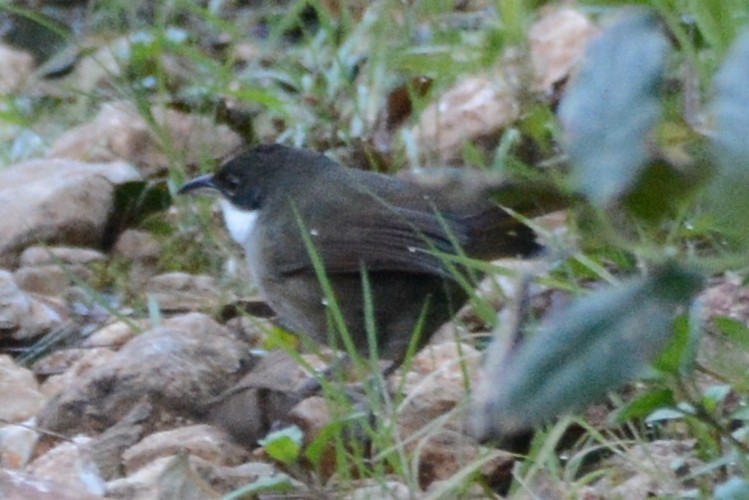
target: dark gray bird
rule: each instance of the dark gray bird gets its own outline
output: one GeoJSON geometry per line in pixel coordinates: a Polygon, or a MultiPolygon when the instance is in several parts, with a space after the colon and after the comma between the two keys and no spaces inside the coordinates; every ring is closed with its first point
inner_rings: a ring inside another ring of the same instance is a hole
{"type": "Polygon", "coordinates": [[[207,188],[219,191],[225,220],[232,237],[244,247],[250,271],[262,295],[278,315],[280,326],[319,343],[342,348],[340,333],[331,319],[331,308],[317,277],[303,231],[324,263],[325,272],[355,348],[362,354],[369,354],[362,273],[365,269],[370,287],[378,355],[398,366],[402,361],[415,334],[416,348],[423,346],[438,327],[445,322],[466,302],[469,293],[454,275],[467,269],[452,265],[447,257],[462,254],[479,260],[531,255],[539,251],[534,232],[491,201],[493,185],[479,181],[464,170],[449,170],[445,182],[428,183],[346,168],[319,153],[275,144],[252,147],[229,160],[215,174],[199,177],[182,186],[180,194],[207,188]]]}

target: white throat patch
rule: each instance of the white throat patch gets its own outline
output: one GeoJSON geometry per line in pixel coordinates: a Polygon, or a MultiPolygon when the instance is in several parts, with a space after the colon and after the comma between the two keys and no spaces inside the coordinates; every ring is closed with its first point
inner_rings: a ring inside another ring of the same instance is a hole
{"type": "Polygon", "coordinates": [[[225,199],[220,199],[220,204],[223,214],[226,226],[232,238],[241,245],[245,245],[254,227],[258,214],[256,210],[244,210],[237,207],[225,199]]]}

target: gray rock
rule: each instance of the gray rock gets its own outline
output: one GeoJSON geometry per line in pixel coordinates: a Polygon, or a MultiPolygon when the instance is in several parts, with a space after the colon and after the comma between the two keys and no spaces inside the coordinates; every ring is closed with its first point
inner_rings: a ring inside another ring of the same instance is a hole
{"type": "Polygon", "coordinates": [[[124,452],[122,456],[125,469],[128,473],[132,473],[149,463],[163,456],[170,456],[184,451],[218,465],[235,466],[249,460],[249,452],[245,449],[232,442],[227,434],[212,426],[202,424],[183,427],[151,434],[124,452]]]}
{"type": "MultiPolygon", "coordinates": [[[[156,301],[162,311],[188,311],[197,309],[207,311],[217,308],[222,302],[222,296],[226,294],[219,286],[215,278],[207,275],[196,275],[180,272],[172,272],[155,276],[149,280],[145,289],[152,299],[156,301]]],[[[227,295],[227,300],[234,298],[227,295]]]]}
{"type": "Polygon", "coordinates": [[[53,480],[37,478],[37,477],[17,471],[11,470],[0,469],[0,490],[7,499],[63,500],[96,500],[101,498],[101,495],[94,495],[89,493],[86,489],[73,487],[67,483],[64,484],[53,480]]]}
{"type": "Polygon", "coordinates": [[[43,407],[47,398],[40,392],[38,384],[31,371],[15,364],[13,360],[7,355],[0,355],[0,399],[3,403],[0,408],[0,418],[4,422],[20,422],[33,416],[43,407]]]}
{"type": "MultiPolygon", "coordinates": [[[[415,355],[408,372],[395,376],[391,383],[395,387],[402,387],[407,396],[399,410],[397,418],[398,434],[406,442],[405,449],[407,453],[418,452],[419,476],[421,486],[425,487],[435,481],[449,480],[460,470],[480,456],[481,450],[478,441],[464,433],[465,411],[453,411],[463,406],[467,400],[466,375],[473,380],[480,365],[481,353],[469,345],[452,341],[429,346],[415,355]],[[440,418],[452,411],[452,417],[440,422],[440,418]],[[430,431],[423,435],[424,427],[430,427],[430,431]]],[[[485,478],[492,483],[497,479],[494,475],[502,471],[508,472],[512,459],[510,453],[503,453],[498,467],[486,471],[485,478]]]]}
{"type": "MultiPolygon", "coordinates": [[[[142,500],[157,498],[205,499],[220,498],[221,494],[226,495],[243,486],[265,479],[278,478],[280,473],[271,464],[260,462],[248,462],[235,466],[218,465],[195,455],[182,453],[158,458],[124,478],[107,482],[107,498],[113,499],[142,500]]],[[[302,483],[289,478],[289,485],[296,491],[302,492],[298,498],[312,498],[302,483]]]]}
{"type": "MultiPolygon", "coordinates": [[[[100,432],[112,426],[145,400],[153,404],[154,418],[148,420],[152,425],[168,426],[170,422],[194,415],[205,401],[225,390],[240,376],[250,356],[243,343],[230,339],[227,330],[205,315],[194,313],[170,319],[163,326],[146,331],[132,339],[103,365],[97,366],[53,398],[40,414],[39,425],[44,428],[67,434],[81,433],[92,434],[100,432]]],[[[146,434],[154,429],[145,429],[146,434]]]]}
{"type": "Polygon", "coordinates": [[[67,100],[73,96],[87,95],[95,92],[99,89],[103,90],[112,88],[116,79],[120,77],[123,68],[127,66],[126,62],[130,56],[131,42],[130,37],[121,37],[111,40],[103,40],[98,36],[95,40],[77,39],[74,48],[67,49],[65,54],[59,54],[53,58],[69,68],[69,73],[53,78],[48,77],[50,72],[55,73],[56,67],[45,64],[45,68],[38,71],[28,80],[26,91],[29,95],[42,96],[51,96],[67,100]]]}
{"type": "MultiPolygon", "coordinates": [[[[204,460],[197,456],[190,456],[190,462],[198,474],[224,495],[229,494],[240,487],[265,479],[279,478],[279,471],[271,464],[262,462],[248,462],[235,466],[221,466],[204,460]]],[[[304,484],[289,478],[289,484],[295,491],[306,492],[304,484]]],[[[305,498],[303,492],[298,498],[305,498]]]]}
{"type": "Polygon", "coordinates": [[[116,353],[110,349],[101,347],[97,348],[74,348],[57,350],[36,362],[33,367],[35,373],[48,376],[39,389],[51,399],[76,384],[78,380],[94,369],[107,363],[116,353]]]}
{"type": "Polygon", "coordinates": [[[74,276],[85,282],[93,277],[93,271],[87,266],[92,263],[104,261],[106,257],[103,253],[93,249],[58,246],[33,246],[24,250],[19,257],[19,263],[21,267],[15,270],[14,275],[16,281],[20,287],[29,292],[56,297],[65,297],[68,293],[68,287],[74,284],[74,276]]]}
{"type": "MultiPolygon", "coordinates": [[[[0,466],[12,469],[19,469],[28,464],[32,457],[39,439],[39,432],[33,428],[35,423],[34,419],[30,419],[22,425],[13,425],[11,424],[0,427],[0,466]]],[[[0,491],[4,491],[0,486],[0,491]]]]}
{"type": "Polygon", "coordinates": [[[193,462],[201,460],[197,457],[183,454],[162,457],[155,460],[127,477],[110,481],[107,485],[107,498],[112,499],[135,500],[145,500],[159,498],[178,498],[186,500],[217,500],[222,497],[216,490],[196,472],[193,462]]]}
{"type": "MultiPolygon", "coordinates": [[[[115,322],[104,326],[94,332],[82,342],[82,347],[87,348],[104,346],[105,347],[120,347],[137,335],[140,330],[136,330],[132,327],[133,321],[129,324],[122,321],[115,321],[115,322]]],[[[137,325],[139,321],[133,322],[137,325]]]]}
{"type": "Polygon", "coordinates": [[[0,270],[0,331],[14,331],[20,328],[24,318],[29,312],[31,307],[29,297],[19,288],[14,279],[12,274],[7,271],[0,270]]]}
{"type": "MultiPolygon", "coordinates": [[[[147,177],[165,171],[170,162],[161,145],[164,138],[157,134],[155,129],[130,102],[120,101],[103,104],[99,113],[92,121],[73,128],[61,135],[52,147],[50,156],[90,161],[102,161],[125,160],[136,164],[147,177]]],[[[217,125],[208,118],[154,106],[152,110],[153,118],[165,135],[173,150],[184,154],[183,163],[197,163],[207,158],[220,158],[237,148],[242,142],[239,136],[224,125],[217,125]]]]}
{"type": "Polygon", "coordinates": [[[112,207],[114,184],[137,180],[141,177],[131,165],[124,163],[94,164],[74,161],[49,159],[28,161],[11,167],[0,172],[0,204],[3,208],[3,216],[0,220],[0,266],[15,266],[21,251],[30,245],[42,243],[55,243],[96,247],[101,244],[112,207]]]}
{"type": "Polygon", "coordinates": [[[288,423],[289,411],[300,401],[297,391],[308,377],[295,359],[282,351],[272,351],[259,360],[256,366],[235,385],[206,404],[206,420],[230,434],[235,441],[250,448],[270,430],[271,426],[279,422],[288,423]]]}
{"type": "Polygon", "coordinates": [[[53,481],[61,486],[61,490],[81,492],[96,498],[105,495],[105,484],[92,460],[87,452],[87,445],[92,439],[78,435],[74,440],[62,442],[34,460],[24,470],[36,478],[53,481]]]}
{"type": "Polygon", "coordinates": [[[42,266],[26,266],[18,268],[13,274],[15,280],[19,287],[26,291],[46,295],[61,297],[65,296],[70,282],[70,278],[60,266],[54,265],[46,265],[42,266]]]}
{"type": "Polygon", "coordinates": [[[132,261],[156,261],[160,256],[162,252],[162,247],[154,236],[150,233],[146,231],[133,229],[129,229],[124,231],[119,237],[113,249],[114,253],[132,261]]]}
{"type": "Polygon", "coordinates": [[[0,92],[9,93],[16,91],[23,87],[27,79],[32,73],[34,66],[33,56],[27,52],[12,48],[4,44],[0,43],[0,92]]]}
{"type": "MultiPolygon", "coordinates": [[[[591,485],[592,498],[619,498],[642,499],[654,497],[667,498],[684,498],[688,495],[687,490],[692,486],[683,479],[706,465],[695,454],[696,439],[687,440],[659,440],[637,444],[605,460],[602,466],[617,471],[615,475],[607,475],[591,485]]],[[[742,498],[743,496],[728,495],[723,498],[742,498]]]]}
{"type": "Polygon", "coordinates": [[[36,245],[25,249],[20,256],[19,261],[22,266],[34,266],[68,264],[89,264],[93,262],[102,261],[107,258],[103,253],[93,249],[62,246],[53,246],[49,247],[36,245]]]}
{"type": "Polygon", "coordinates": [[[0,269],[0,336],[7,335],[18,341],[37,337],[48,332],[57,325],[61,324],[67,317],[67,311],[64,305],[57,303],[52,299],[44,300],[42,296],[34,296],[24,291],[19,287],[11,273],[0,269]]]}
{"type": "Polygon", "coordinates": [[[359,487],[346,497],[349,500],[363,500],[377,498],[392,500],[405,500],[414,498],[414,492],[409,489],[406,485],[401,482],[394,480],[386,481],[375,480],[365,482],[365,484],[359,487]]]}

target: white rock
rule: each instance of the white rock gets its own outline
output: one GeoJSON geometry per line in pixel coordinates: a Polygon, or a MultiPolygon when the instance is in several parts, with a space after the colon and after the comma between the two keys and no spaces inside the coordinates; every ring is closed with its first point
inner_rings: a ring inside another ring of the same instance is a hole
{"type": "Polygon", "coordinates": [[[84,491],[92,495],[104,496],[106,484],[100,476],[97,468],[86,452],[86,445],[90,442],[91,438],[80,436],[70,441],[62,442],[30,463],[26,471],[37,478],[51,480],[68,488],[79,491],[84,491]]]}
{"type": "Polygon", "coordinates": [[[22,425],[9,424],[0,428],[0,466],[12,469],[19,469],[25,466],[29,462],[39,438],[39,433],[33,429],[34,423],[34,419],[30,419],[22,425]]]}
{"type": "MultiPolygon", "coordinates": [[[[69,130],[57,139],[50,150],[49,157],[66,158],[88,161],[102,161],[125,160],[131,162],[141,168],[144,175],[149,176],[165,170],[171,161],[161,146],[162,139],[132,103],[121,101],[104,104],[96,117],[91,121],[69,130]]],[[[217,125],[206,117],[184,113],[171,109],[154,107],[152,111],[154,119],[168,136],[167,140],[174,151],[182,152],[184,163],[197,163],[207,158],[220,158],[231,152],[241,145],[241,138],[224,125],[217,125]]]]}
{"type": "Polygon", "coordinates": [[[3,403],[0,407],[0,420],[11,422],[20,422],[33,416],[39,411],[46,401],[46,397],[40,392],[38,383],[31,371],[16,364],[10,356],[0,354],[0,399],[3,403]]]}
{"type": "Polygon", "coordinates": [[[59,242],[80,246],[97,246],[101,244],[112,207],[114,184],[137,180],[141,176],[131,165],[124,163],[96,164],[65,160],[34,160],[14,165],[0,172],[0,204],[3,208],[3,216],[0,220],[0,265],[15,265],[19,254],[25,247],[42,242],[59,242]]]}
{"type": "Polygon", "coordinates": [[[65,304],[58,303],[52,298],[46,299],[42,296],[36,297],[22,290],[16,282],[13,275],[7,271],[0,270],[0,334],[8,335],[16,340],[23,340],[37,337],[48,332],[63,321],[67,315],[65,304]]]}
{"type": "Polygon", "coordinates": [[[4,44],[0,43],[0,92],[5,92],[9,93],[18,90],[23,87],[34,68],[34,60],[31,54],[10,47],[4,44]]]}

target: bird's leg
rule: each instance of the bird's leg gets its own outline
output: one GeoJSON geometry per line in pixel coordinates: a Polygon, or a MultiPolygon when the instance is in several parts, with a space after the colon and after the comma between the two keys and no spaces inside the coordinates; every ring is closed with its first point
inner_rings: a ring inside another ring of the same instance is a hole
{"type": "MultiPolygon", "coordinates": [[[[322,388],[322,384],[321,379],[326,380],[331,380],[333,374],[340,370],[346,371],[353,366],[350,357],[347,355],[342,358],[336,360],[317,375],[308,377],[302,384],[300,388],[296,390],[296,396],[301,400],[317,394],[322,388]]],[[[394,362],[388,362],[388,365],[380,370],[379,378],[383,380],[393,373],[401,364],[394,362]]],[[[376,376],[370,376],[367,383],[374,385],[376,376]]]]}

